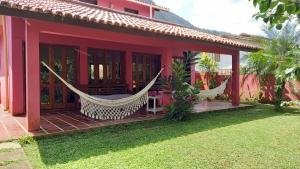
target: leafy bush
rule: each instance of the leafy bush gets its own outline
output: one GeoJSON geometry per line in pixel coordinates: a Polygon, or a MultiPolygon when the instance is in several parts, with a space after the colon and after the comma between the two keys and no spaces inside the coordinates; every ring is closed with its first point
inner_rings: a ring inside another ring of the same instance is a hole
{"type": "Polygon", "coordinates": [[[185,69],[185,65],[180,63],[176,61],[174,61],[171,68],[172,72],[172,75],[167,77],[162,77],[162,81],[161,83],[164,90],[164,93],[170,95],[171,97],[171,104],[167,106],[166,105],[167,114],[166,118],[177,121],[182,121],[188,114],[192,113],[193,107],[193,101],[197,98],[196,94],[198,94],[200,90],[196,89],[191,89],[188,83],[184,83],[186,82],[189,75],[185,69]]]}

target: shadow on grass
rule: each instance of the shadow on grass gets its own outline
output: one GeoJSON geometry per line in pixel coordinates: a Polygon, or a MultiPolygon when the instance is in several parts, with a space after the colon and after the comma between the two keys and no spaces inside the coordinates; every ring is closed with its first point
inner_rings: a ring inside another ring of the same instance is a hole
{"type": "MultiPolygon", "coordinates": [[[[191,134],[224,127],[265,118],[286,114],[287,113],[277,112],[273,111],[273,107],[269,106],[259,106],[250,109],[213,113],[207,113],[192,115],[184,122],[171,122],[163,119],[161,120],[142,122],[124,125],[106,127],[94,130],[84,133],[79,133],[71,135],[48,138],[37,139],[35,140],[43,163],[47,166],[58,164],[63,164],[71,161],[75,161],[97,156],[104,155],[108,153],[120,151],[158,142],[175,138],[191,134]]],[[[290,112],[296,114],[298,112],[290,112]]]]}

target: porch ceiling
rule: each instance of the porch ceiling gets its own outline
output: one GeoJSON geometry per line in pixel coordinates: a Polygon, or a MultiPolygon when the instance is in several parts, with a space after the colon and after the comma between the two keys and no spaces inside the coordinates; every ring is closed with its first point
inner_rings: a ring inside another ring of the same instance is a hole
{"type": "Polygon", "coordinates": [[[215,46],[220,46],[231,49],[249,51],[258,50],[260,47],[213,35],[166,22],[162,22],[157,20],[113,10],[111,9],[100,7],[95,5],[91,5],[72,0],[0,0],[0,14],[45,20],[78,25],[89,27],[104,29],[112,31],[124,32],[137,34],[141,34],[145,36],[160,37],[165,37],[180,40],[188,41],[194,43],[203,43],[215,46]]]}

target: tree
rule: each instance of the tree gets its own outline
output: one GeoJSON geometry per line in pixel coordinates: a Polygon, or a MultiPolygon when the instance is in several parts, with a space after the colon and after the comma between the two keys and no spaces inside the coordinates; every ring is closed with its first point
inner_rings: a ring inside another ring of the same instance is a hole
{"type": "Polygon", "coordinates": [[[294,29],[293,23],[287,23],[281,31],[273,29],[265,29],[265,31],[269,30],[267,34],[270,38],[274,38],[267,42],[264,50],[259,51],[255,53],[250,54],[249,59],[249,65],[250,69],[263,79],[269,75],[273,75],[276,79],[275,86],[275,95],[276,93],[275,102],[276,108],[279,109],[283,100],[283,91],[285,87],[286,82],[292,80],[296,80],[300,81],[300,56],[299,39],[298,35],[300,34],[298,29],[294,29]]]}
{"type": "Polygon", "coordinates": [[[263,21],[272,27],[276,26],[275,27],[280,30],[285,22],[294,18],[297,19],[298,24],[300,20],[300,1],[298,0],[250,0],[248,1],[253,1],[254,6],[259,8],[259,12],[254,15],[256,19],[263,19],[263,21]]]}

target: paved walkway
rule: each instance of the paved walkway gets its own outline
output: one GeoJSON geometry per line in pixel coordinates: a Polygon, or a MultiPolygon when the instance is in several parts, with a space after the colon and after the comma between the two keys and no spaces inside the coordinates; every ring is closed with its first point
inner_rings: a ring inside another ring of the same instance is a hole
{"type": "Polygon", "coordinates": [[[8,142],[6,143],[0,143],[0,169],[31,169],[31,168],[30,164],[26,158],[25,154],[23,150],[19,144],[15,142],[8,142]]]}
{"type": "Polygon", "coordinates": [[[9,113],[2,110],[0,110],[0,142],[15,139],[17,139],[23,136],[28,135],[28,133],[24,127],[25,119],[25,117],[24,116],[14,117],[9,114],[9,113]]]}

